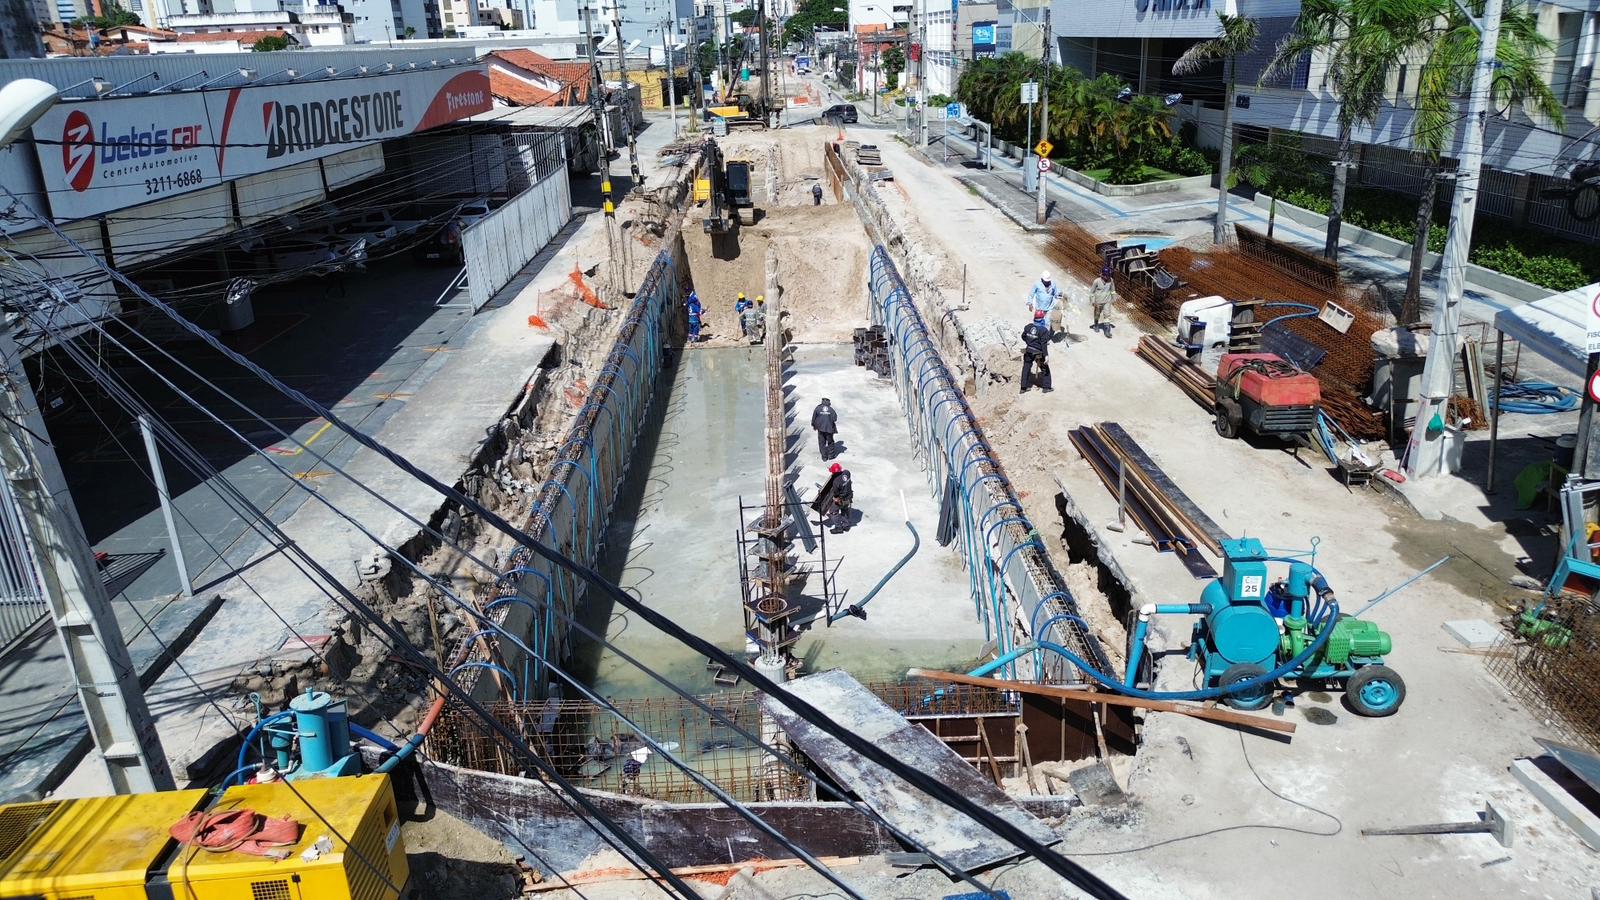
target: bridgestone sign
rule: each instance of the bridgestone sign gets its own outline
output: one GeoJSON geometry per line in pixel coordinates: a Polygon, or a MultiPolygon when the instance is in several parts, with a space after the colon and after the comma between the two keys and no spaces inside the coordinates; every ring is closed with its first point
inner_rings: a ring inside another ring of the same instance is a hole
{"type": "Polygon", "coordinates": [[[486,71],[455,69],[418,71],[291,84],[60,103],[33,125],[36,149],[53,217],[65,220],[96,215],[338,153],[380,141],[434,128],[492,108],[486,71]]]}

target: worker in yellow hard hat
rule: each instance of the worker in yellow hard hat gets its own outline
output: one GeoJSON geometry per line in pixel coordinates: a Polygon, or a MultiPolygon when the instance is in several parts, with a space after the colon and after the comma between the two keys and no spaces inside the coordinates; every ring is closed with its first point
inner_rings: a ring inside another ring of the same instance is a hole
{"type": "Polygon", "coordinates": [[[734,306],[735,319],[740,322],[741,333],[746,335],[744,314],[753,304],[747,298],[745,292],[738,292],[734,306]]]}
{"type": "Polygon", "coordinates": [[[765,333],[765,326],[764,295],[758,295],[754,304],[749,305],[743,312],[741,320],[741,328],[746,337],[753,343],[760,343],[764,341],[765,333]]]}

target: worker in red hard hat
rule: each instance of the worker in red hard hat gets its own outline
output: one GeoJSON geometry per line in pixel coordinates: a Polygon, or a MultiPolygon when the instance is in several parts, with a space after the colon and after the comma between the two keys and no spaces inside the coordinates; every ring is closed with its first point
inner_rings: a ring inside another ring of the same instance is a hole
{"type": "Polygon", "coordinates": [[[841,534],[851,523],[850,513],[853,500],[853,488],[850,472],[837,462],[829,467],[830,477],[821,487],[811,506],[820,516],[819,525],[829,527],[830,533],[841,534]]]}
{"type": "Polygon", "coordinates": [[[1033,315],[1033,320],[1023,329],[1022,338],[1024,344],[1021,383],[1021,392],[1025,393],[1036,384],[1047,394],[1052,391],[1048,354],[1052,336],[1050,327],[1046,322],[1046,311],[1036,310],[1033,315]]]}

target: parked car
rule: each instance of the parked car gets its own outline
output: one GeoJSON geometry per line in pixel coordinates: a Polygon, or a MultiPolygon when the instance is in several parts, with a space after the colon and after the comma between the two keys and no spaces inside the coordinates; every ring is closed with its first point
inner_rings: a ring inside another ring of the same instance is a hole
{"type": "Polygon", "coordinates": [[[836,104],[826,109],[821,116],[824,121],[833,121],[843,124],[856,124],[858,120],[858,114],[856,108],[853,104],[836,104]]]}
{"type": "Polygon", "coordinates": [[[458,220],[452,219],[438,227],[412,249],[412,258],[419,262],[427,262],[442,263],[460,266],[464,264],[464,252],[461,241],[462,224],[458,220]]]}

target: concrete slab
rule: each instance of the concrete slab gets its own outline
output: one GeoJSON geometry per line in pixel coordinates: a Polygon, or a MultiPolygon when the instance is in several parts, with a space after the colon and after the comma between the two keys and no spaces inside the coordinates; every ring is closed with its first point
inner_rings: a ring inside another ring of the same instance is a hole
{"type": "Polygon", "coordinates": [[[1552,770],[1561,768],[1550,755],[1536,758],[1514,760],[1510,768],[1511,774],[1552,814],[1566,825],[1592,850],[1600,850],[1600,817],[1582,803],[1567,787],[1563,787],[1551,774],[1552,770]]]}
{"type": "MultiPolygon", "coordinates": [[[[79,764],[93,747],[75,691],[71,687],[59,640],[51,629],[45,626],[0,662],[0,696],[5,698],[4,712],[0,712],[0,803],[45,795],[79,764]]],[[[164,598],[132,602],[124,600],[113,603],[142,685],[149,687],[167,670],[222,605],[222,596],[214,594],[197,599],[164,598]]]]}
{"type": "Polygon", "coordinates": [[[1464,646],[1471,649],[1483,649],[1493,646],[1504,634],[1497,626],[1480,619],[1444,621],[1442,628],[1464,646]]]}

